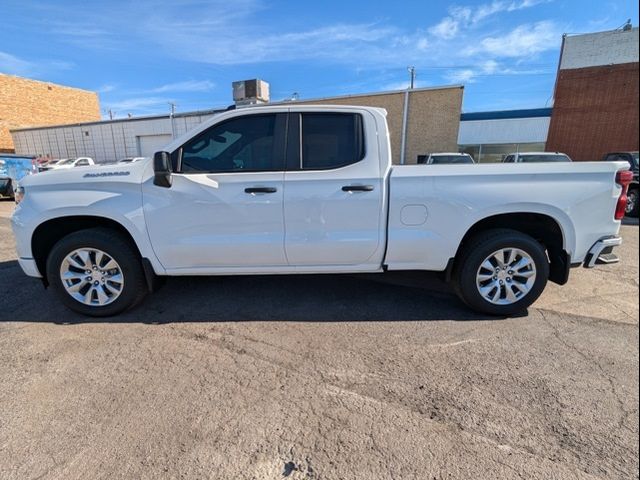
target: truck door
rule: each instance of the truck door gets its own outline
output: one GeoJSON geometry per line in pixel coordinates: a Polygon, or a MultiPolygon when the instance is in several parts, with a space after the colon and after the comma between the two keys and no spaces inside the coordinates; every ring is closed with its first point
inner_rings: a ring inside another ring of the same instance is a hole
{"type": "Polygon", "coordinates": [[[248,114],[237,116],[214,125],[188,141],[173,154],[177,156],[177,171],[172,176],[171,188],[156,187],[151,179],[143,184],[144,214],[153,248],[163,266],[169,270],[200,268],[204,271],[218,268],[224,270],[283,266],[287,264],[284,251],[283,188],[284,166],[284,144],[287,113],[277,114],[248,114]]]}
{"type": "Polygon", "coordinates": [[[381,170],[375,119],[369,112],[356,113],[352,110],[297,111],[293,108],[289,117],[284,197],[285,235],[285,249],[289,265],[301,267],[322,266],[359,266],[367,271],[379,268],[383,256],[385,220],[384,209],[384,188],[381,170]]]}

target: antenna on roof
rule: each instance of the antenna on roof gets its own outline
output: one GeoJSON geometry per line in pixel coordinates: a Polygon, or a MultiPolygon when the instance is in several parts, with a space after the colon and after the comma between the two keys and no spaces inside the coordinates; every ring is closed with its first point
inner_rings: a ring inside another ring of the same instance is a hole
{"type": "Polygon", "coordinates": [[[416,75],[415,66],[408,66],[407,69],[410,75],[410,82],[409,89],[414,89],[415,79],[416,75]]]}
{"type": "Polygon", "coordinates": [[[627,19],[627,20],[622,26],[617,29],[619,29],[626,32],[626,31],[630,31],[632,28],[631,19],[627,19]]]}

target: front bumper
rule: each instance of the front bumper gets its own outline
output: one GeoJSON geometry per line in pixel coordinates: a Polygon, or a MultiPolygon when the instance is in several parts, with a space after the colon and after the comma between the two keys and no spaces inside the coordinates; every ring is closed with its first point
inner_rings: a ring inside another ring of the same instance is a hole
{"type": "Polygon", "coordinates": [[[618,236],[603,237],[595,243],[589,251],[585,259],[583,264],[585,268],[593,268],[597,264],[610,264],[619,262],[619,258],[614,254],[612,253],[614,248],[622,244],[622,238],[618,236]]]}
{"type": "Polygon", "coordinates": [[[20,266],[26,275],[31,277],[42,278],[42,276],[37,267],[36,262],[33,258],[18,258],[18,262],[20,266]]]}

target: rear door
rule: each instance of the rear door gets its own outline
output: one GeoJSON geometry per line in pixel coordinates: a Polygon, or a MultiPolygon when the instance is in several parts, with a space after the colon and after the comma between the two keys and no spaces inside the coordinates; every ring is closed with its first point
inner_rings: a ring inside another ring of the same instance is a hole
{"type": "Polygon", "coordinates": [[[384,224],[383,206],[384,196],[375,119],[366,111],[355,113],[353,109],[329,111],[292,111],[289,118],[287,150],[287,167],[284,190],[285,250],[289,265],[300,267],[335,266],[358,266],[373,270],[379,268],[384,250],[384,224]]]}

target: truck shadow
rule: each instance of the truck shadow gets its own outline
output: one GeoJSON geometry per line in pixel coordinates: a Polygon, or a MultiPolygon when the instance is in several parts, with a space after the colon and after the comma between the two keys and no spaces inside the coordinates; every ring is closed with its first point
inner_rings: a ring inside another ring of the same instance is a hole
{"type": "Polygon", "coordinates": [[[162,324],[176,322],[222,322],[269,321],[330,322],[376,321],[424,321],[437,320],[460,321],[496,320],[498,318],[474,313],[465,307],[436,275],[417,272],[374,275],[299,275],[275,276],[171,277],[160,290],[149,296],[137,308],[116,317],[101,319],[80,316],[66,309],[58,300],[50,289],[45,290],[39,280],[25,276],[16,261],[0,262],[0,321],[43,322],[62,324],[89,323],[135,323],[162,324]]]}

